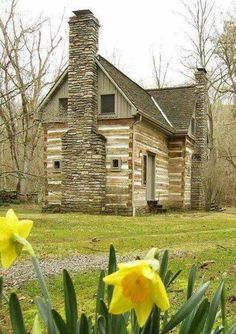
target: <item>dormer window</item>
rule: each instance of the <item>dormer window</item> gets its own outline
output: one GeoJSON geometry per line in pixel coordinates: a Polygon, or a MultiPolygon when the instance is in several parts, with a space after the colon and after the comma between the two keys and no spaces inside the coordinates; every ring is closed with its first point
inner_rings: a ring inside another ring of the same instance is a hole
{"type": "Polygon", "coordinates": [[[104,95],[101,95],[101,114],[114,114],[115,112],[115,94],[108,94],[104,95]]]}
{"type": "Polygon", "coordinates": [[[59,98],[59,112],[62,113],[66,113],[68,108],[68,98],[59,98]]]}
{"type": "Polygon", "coordinates": [[[191,123],[191,132],[194,136],[196,133],[196,119],[193,117],[192,116],[191,123]]]}

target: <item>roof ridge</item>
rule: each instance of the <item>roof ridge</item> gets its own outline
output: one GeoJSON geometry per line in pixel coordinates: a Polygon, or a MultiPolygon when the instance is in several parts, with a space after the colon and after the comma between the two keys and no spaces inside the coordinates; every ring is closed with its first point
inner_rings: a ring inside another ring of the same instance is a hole
{"type": "Polygon", "coordinates": [[[195,86],[195,84],[192,84],[192,85],[172,86],[160,88],[147,88],[144,90],[149,91],[157,91],[168,90],[175,89],[190,88],[194,88],[195,86]]]}

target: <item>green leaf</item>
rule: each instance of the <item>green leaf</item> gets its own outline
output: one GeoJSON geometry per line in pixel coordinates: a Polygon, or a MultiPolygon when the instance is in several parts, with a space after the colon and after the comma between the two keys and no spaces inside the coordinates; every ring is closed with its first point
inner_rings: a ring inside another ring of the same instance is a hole
{"type": "Polygon", "coordinates": [[[224,327],[222,326],[218,327],[211,333],[214,334],[219,334],[223,332],[224,331],[224,327]]]}
{"type": "Polygon", "coordinates": [[[102,315],[106,320],[108,317],[108,309],[104,301],[104,300],[101,299],[100,302],[100,315],[102,315]]]}
{"type": "Polygon", "coordinates": [[[63,319],[59,313],[55,310],[52,310],[52,314],[54,319],[54,321],[58,330],[60,334],[68,334],[68,333],[65,321],[63,319]]]}
{"type": "Polygon", "coordinates": [[[188,279],[187,297],[188,300],[191,296],[192,296],[195,282],[196,280],[197,266],[195,265],[193,265],[190,270],[189,276],[188,279]]]}
{"type": "Polygon", "coordinates": [[[181,270],[177,271],[170,279],[169,282],[168,282],[166,287],[169,287],[176,279],[180,274],[182,271],[183,270],[181,270]]]}
{"type": "Polygon", "coordinates": [[[14,293],[12,293],[10,297],[9,304],[10,311],[10,315],[12,327],[14,334],[27,334],[27,331],[26,333],[24,322],[20,305],[17,295],[14,293]]]}
{"type": "Polygon", "coordinates": [[[228,329],[228,326],[226,314],[226,299],[225,292],[225,288],[224,286],[222,291],[221,298],[221,312],[222,322],[224,329],[224,333],[226,333],[228,329]]]}
{"type": "Polygon", "coordinates": [[[41,328],[39,320],[38,313],[35,317],[32,331],[32,334],[41,334],[42,332],[41,333],[41,328]]]}
{"type": "Polygon", "coordinates": [[[136,315],[133,309],[130,313],[130,317],[131,329],[131,333],[135,334],[139,334],[140,333],[140,329],[139,324],[138,324],[136,315]]]}
{"type": "Polygon", "coordinates": [[[75,291],[74,286],[69,274],[66,270],[63,270],[64,293],[65,306],[66,322],[66,324],[68,333],[72,334],[76,334],[77,328],[78,314],[77,307],[77,303],[75,291]]]}
{"type": "Polygon", "coordinates": [[[106,321],[104,317],[103,316],[99,316],[97,321],[98,325],[98,330],[97,334],[106,334],[106,321]]]}
{"type": "Polygon", "coordinates": [[[166,288],[167,286],[169,281],[170,281],[172,274],[172,273],[169,269],[166,273],[164,280],[164,282],[163,282],[165,286],[166,288]]]}
{"type": "Polygon", "coordinates": [[[206,334],[211,334],[211,332],[213,328],[215,322],[217,311],[218,308],[221,300],[221,297],[224,286],[224,282],[221,282],[214,295],[211,303],[210,306],[207,319],[206,322],[203,333],[206,334]]]}
{"type": "Polygon", "coordinates": [[[81,315],[79,329],[79,334],[89,334],[89,327],[88,320],[85,314],[83,312],[81,315]]]}
{"type": "Polygon", "coordinates": [[[43,299],[38,297],[38,298],[35,299],[35,304],[36,304],[40,314],[45,324],[47,329],[48,329],[48,333],[53,334],[57,334],[57,329],[55,324],[54,321],[50,304],[46,303],[43,299]]]}
{"type": "Polygon", "coordinates": [[[208,288],[209,284],[209,282],[207,282],[198,289],[186,302],[180,309],[170,320],[166,325],[163,330],[162,333],[163,334],[167,333],[174,328],[188,316],[198,304],[202,298],[208,288]]]}
{"type": "Polygon", "coordinates": [[[189,333],[194,334],[200,334],[202,331],[204,327],[205,322],[207,317],[210,303],[209,302],[206,297],[206,299],[203,300],[199,306],[193,318],[189,329],[189,333]]]}
{"type": "Polygon", "coordinates": [[[0,280],[0,302],[3,296],[3,278],[1,275],[0,280]]]}
{"type": "Polygon", "coordinates": [[[191,323],[195,314],[195,308],[184,320],[181,324],[179,334],[188,334],[189,332],[189,328],[191,325],[191,323]]]}
{"type": "Polygon", "coordinates": [[[96,300],[96,319],[99,313],[100,314],[101,314],[100,305],[100,300],[104,300],[105,294],[105,282],[104,284],[103,279],[105,276],[105,272],[102,270],[100,274],[98,286],[96,300]]]}
{"type": "MultiPolygon", "coordinates": [[[[109,261],[108,266],[108,275],[113,273],[115,272],[117,268],[116,255],[115,249],[113,245],[110,245],[109,261]]],[[[108,304],[109,306],[112,298],[113,290],[113,286],[109,285],[108,284],[107,290],[108,304]]]]}
{"type": "Polygon", "coordinates": [[[227,333],[228,334],[236,334],[236,323],[234,324],[233,325],[229,330],[227,333]]]}
{"type": "Polygon", "coordinates": [[[168,250],[165,250],[162,257],[160,265],[160,269],[159,274],[162,280],[163,282],[164,280],[164,278],[167,270],[169,257],[169,253],[168,250]]]}
{"type": "Polygon", "coordinates": [[[127,330],[127,326],[124,314],[120,315],[109,315],[109,322],[108,329],[108,333],[113,334],[128,334],[127,330]]]}

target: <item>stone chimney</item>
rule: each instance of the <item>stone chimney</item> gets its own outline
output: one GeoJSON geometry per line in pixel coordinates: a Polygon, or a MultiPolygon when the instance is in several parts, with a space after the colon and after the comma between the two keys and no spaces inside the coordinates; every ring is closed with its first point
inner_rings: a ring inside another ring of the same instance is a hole
{"type": "Polygon", "coordinates": [[[74,11],[74,16],[69,19],[69,58],[68,81],[68,130],[62,140],[62,211],[75,211],[97,213],[101,212],[105,205],[105,161],[106,157],[105,148],[105,138],[97,132],[98,99],[98,87],[96,58],[98,47],[98,39],[99,23],[90,10],[74,11]]]}
{"type": "Polygon", "coordinates": [[[196,128],[194,152],[192,159],[192,168],[191,197],[191,203],[192,209],[206,209],[206,198],[204,188],[204,182],[206,162],[207,162],[208,150],[207,138],[208,134],[207,111],[207,79],[206,75],[207,73],[204,68],[198,68],[195,74],[196,88],[196,103],[195,112],[196,128]]]}

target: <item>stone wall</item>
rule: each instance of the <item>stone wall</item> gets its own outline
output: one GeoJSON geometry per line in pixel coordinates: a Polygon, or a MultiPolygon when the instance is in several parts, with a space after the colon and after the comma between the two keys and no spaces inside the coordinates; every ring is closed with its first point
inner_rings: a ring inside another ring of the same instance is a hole
{"type": "Polygon", "coordinates": [[[96,65],[95,61],[97,52],[99,23],[92,13],[88,10],[74,12],[75,16],[71,17],[69,21],[70,30],[69,39],[69,61],[68,84],[68,130],[62,140],[62,211],[77,211],[89,213],[99,213],[105,208],[106,170],[105,163],[106,157],[105,148],[106,144],[105,139],[102,135],[97,133],[97,127],[98,105],[97,101],[98,89],[98,82],[96,65]]]}
{"type": "Polygon", "coordinates": [[[191,203],[192,209],[205,209],[206,205],[206,201],[204,189],[204,169],[206,164],[208,151],[207,142],[208,127],[207,122],[207,91],[206,87],[207,83],[206,73],[205,69],[198,69],[195,74],[196,82],[196,107],[195,111],[196,123],[196,133],[195,137],[194,153],[192,157],[192,166],[191,199],[191,203]]]}

